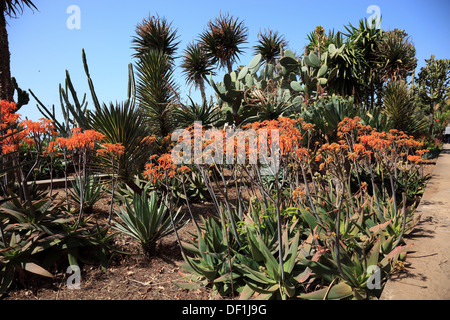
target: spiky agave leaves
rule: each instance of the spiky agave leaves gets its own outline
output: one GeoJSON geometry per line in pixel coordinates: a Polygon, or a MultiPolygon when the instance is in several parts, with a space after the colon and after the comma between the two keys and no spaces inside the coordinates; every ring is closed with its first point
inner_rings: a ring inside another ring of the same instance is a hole
{"type": "Polygon", "coordinates": [[[427,123],[425,119],[415,117],[414,113],[415,105],[414,98],[408,87],[407,83],[403,80],[399,81],[389,82],[384,91],[383,102],[383,112],[391,118],[392,122],[392,127],[410,134],[416,135],[422,132],[426,131],[427,123]]]}
{"type": "Polygon", "coordinates": [[[119,219],[114,225],[115,229],[134,238],[139,241],[145,253],[149,256],[154,255],[155,247],[157,241],[174,232],[185,225],[189,220],[183,221],[184,216],[180,216],[180,209],[174,214],[174,226],[171,222],[169,210],[165,203],[166,199],[160,199],[156,192],[151,192],[149,196],[146,188],[141,195],[134,194],[132,201],[127,201],[125,207],[120,209],[120,211],[115,211],[119,219]]]}
{"type": "Polygon", "coordinates": [[[238,19],[227,13],[226,15],[221,15],[215,19],[208,22],[207,30],[203,32],[200,36],[201,43],[214,64],[218,63],[220,67],[224,68],[226,67],[229,73],[233,72],[232,67],[233,63],[237,60],[239,54],[242,53],[242,45],[247,42],[248,34],[248,30],[244,23],[238,19]]]}

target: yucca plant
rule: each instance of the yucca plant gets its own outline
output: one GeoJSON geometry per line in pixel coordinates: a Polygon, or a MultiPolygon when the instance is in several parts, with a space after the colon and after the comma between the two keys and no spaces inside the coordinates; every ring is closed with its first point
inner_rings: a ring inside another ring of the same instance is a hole
{"type": "Polygon", "coordinates": [[[136,26],[136,35],[134,36],[132,42],[134,46],[131,48],[135,50],[134,57],[140,58],[150,51],[155,50],[160,52],[167,56],[174,58],[179,42],[177,42],[177,30],[172,29],[172,25],[166,18],[157,16],[149,16],[136,26]]]}
{"type": "Polygon", "coordinates": [[[120,220],[113,225],[115,229],[138,240],[145,254],[149,257],[155,254],[157,241],[172,233],[177,229],[183,227],[189,220],[183,221],[184,216],[180,216],[180,208],[173,216],[174,225],[172,225],[171,218],[171,214],[167,208],[166,199],[160,199],[156,192],[151,192],[148,196],[146,188],[141,195],[135,193],[132,201],[126,201],[125,208],[120,207],[120,211],[114,210],[120,220]]]}
{"type": "Polygon", "coordinates": [[[172,132],[173,126],[172,112],[174,103],[178,98],[178,88],[173,79],[175,54],[178,45],[176,31],[164,17],[151,16],[136,27],[136,35],[133,40],[135,53],[137,74],[137,84],[136,88],[138,104],[140,110],[146,118],[150,135],[156,135],[157,137],[164,138],[172,132]]]}
{"type": "Polygon", "coordinates": [[[415,107],[414,97],[407,84],[404,80],[389,82],[383,93],[383,105],[382,109],[385,114],[387,114],[392,121],[392,127],[405,132],[416,136],[426,132],[428,124],[427,120],[423,118],[417,118],[414,111],[415,107]]]}
{"type": "Polygon", "coordinates": [[[152,50],[141,57],[136,66],[137,70],[137,98],[140,111],[146,119],[146,123],[150,135],[155,135],[159,137],[165,137],[173,131],[173,109],[177,96],[177,87],[174,81],[173,74],[173,66],[170,58],[158,51],[152,50]]]}

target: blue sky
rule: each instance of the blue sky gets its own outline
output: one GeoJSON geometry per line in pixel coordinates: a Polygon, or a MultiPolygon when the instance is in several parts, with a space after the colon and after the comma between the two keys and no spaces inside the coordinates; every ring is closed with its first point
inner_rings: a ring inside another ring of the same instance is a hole
{"type": "MultiPolygon", "coordinates": [[[[104,102],[122,101],[126,98],[128,77],[127,68],[132,59],[131,40],[137,24],[150,14],[166,17],[178,31],[180,44],[178,54],[180,56],[188,43],[197,38],[204,29],[208,21],[223,12],[227,12],[243,20],[250,32],[245,54],[241,55],[239,64],[248,65],[253,55],[252,48],[256,41],[258,32],[265,29],[278,30],[289,42],[290,50],[301,52],[307,42],[306,37],[317,25],[321,25],[327,30],[344,31],[343,26],[349,23],[357,25],[359,20],[371,16],[372,12],[366,12],[370,5],[378,6],[382,15],[381,27],[385,30],[404,29],[409,35],[417,50],[418,70],[425,65],[424,60],[434,54],[438,59],[450,58],[450,0],[392,0],[388,1],[380,0],[323,0],[319,1],[291,0],[269,1],[265,0],[189,1],[184,0],[162,1],[140,0],[117,1],[97,0],[35,0],[38,11],[25,10],[24,14],[15,19],[8,19],[9,42],[11,55],[11,71],[22,89],[31,89],[46,106],[55,105],[56,111],[60,108],[58,87],[65,82],[65,70],[69,71],[79,97],[86,93],[90,102],[90,95],[80,53],[85,49],[91,74],[99,99],[104,102]],[[72,14],[66,12],[70,5],[77,5],[80,9],[81,28],[70,30],[66,23],[72,14]]],[[[18,112],[30,119],[37,120],[42,116],[37,109],[35,100],[31,97],[30,103],[18,112]]],[[[188,93],[180,68],[174,74],[185,98],[188,93]]],[[[198,100],[199,94],[193,91],[192,96],[198,100]]]]}

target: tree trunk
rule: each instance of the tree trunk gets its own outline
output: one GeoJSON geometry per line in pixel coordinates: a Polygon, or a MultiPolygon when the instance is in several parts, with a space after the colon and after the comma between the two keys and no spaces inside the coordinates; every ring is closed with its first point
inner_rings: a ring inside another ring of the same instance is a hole
{"type": "Polygon", "coordinates": [[[13,100],[13,92],[14,92],[11,78],[10,65],[10,56],[8,40],[8,36],[6,28],[6,21],[4,13],[4,3],[0,5],[0,100],[6,100],[12,102],[13,100]]]}
{"type": "Polygon", "coordinates": [[[433,136],[434,122],[434,116],[435,104],[433,99],[430,104],[430,118],[429,133],[432,137],[433,136]]]}
{"type": "Polygon", "coordinates": [[[200,89],[202,98],[202,102],[206,103],[206,99],[205,86],[203,78],[201,80],[200,78],[199,85],[200,89]]]}

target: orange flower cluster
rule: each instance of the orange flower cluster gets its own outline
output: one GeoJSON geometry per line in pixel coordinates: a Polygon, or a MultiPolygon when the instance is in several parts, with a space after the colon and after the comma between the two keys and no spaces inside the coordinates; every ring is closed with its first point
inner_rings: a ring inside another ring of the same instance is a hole
{"type": "Polygon", "coordinates": [[[353,162],[357,161],[371,165],[372,159],[382,164],[387,168],[395,166],[397,162],[403,159],[408,159],[410,162],[419,163],[423,161],[422,156],[428,150],[421,150],[415,151],[416,156],[409,154],[415,150],[421,148],[423,144],[401,131],[393,129],[388,132],[378,132],[369,126],[361,125],[359,116],[352,119],[346,118],[339,123],[337,135],[341,140],[336,143],[326,144],[321,146],[316,157],[316,161],[325,161],[320,164],[320,170],[324,169],[328,165],[333,164],[337,166],[348,160],[353,162]]]}
{"type": "Polygon", "coordinates": [[[183,166],[177,169],[177,165],[173,163],[172,157],[170,153],[162,154],[156,161],[157,155],[152,155],[150,158],[150,163],[146,164],[145,168],[144,175],[147,179],[156,183],[162,180],[168,178],[173,178],[177,176],[177,174],[184,174],[189,172],[191,170],[187,166],[183,166]]]}
{"type": "Polygon", "coordinates": [[[114,143],[116,144],[108,143],[104,143],[101,149],[97,150],[97,156],[104,156],[108,154],[110,155],[119,157],[124,154],[125,150],[125,147],[120,143],[114,143]]]}
{"type": "Polygon", "coordinates": [[[24,134],[20,132],[15,128],[11,127],[16,124],[20,117],[20,115],[15,113],[17,109],[17,104],[13,102],[9,102],[1,99],[0,104],[0,134],[1,150],[2,154],[6,154],[18,151],[19,146],[19,142],[24,136],[24,134]]]}
{"type": "Polygon", "coordinates": [[[21,126],[24,130],[24,135],[22,138],[22,144],[25,144],[31,146],[39,140],[43,136],[54,137],[58,135],[53,124],[53,121],[45,118],[42,118],[37,122],[30,120],[25,120],[20,123],[21,126]]]}
{"type": "Polygon", "coordinates": [[[20,123],[23,128],[24,126],[25,132],[26,130],[27,135],[44,134],[48,134],[54,136],[58,135],[53,124],[53,121],[45,118],[41,118],[39,122],[35,122],[31,120],[25,120],[20,123]]]}
{"type": "Polygon", "coordinates": [[[20,117],[20,114],[13,113],[17,110],[17,104],[13,102],[9,102],[4,100],[0,100],[0,130],[4,130],[5,129],[9,126],[17,122],[20,117]]]}
{"type": "MultiPolygon", "coordinates": [[[[296,154],[297,150],[302,147],[304,135],[305,135],[298,127],[299,124],[303,130],[308,131],[313,129],[315,125],[303,122],[303,119],[296,120],[285,117],[281,117],[276,120],[268,120],[249,124],[243,127],[245,129],[254,129],[260,137],[261,135],[261,130],[267,130],[267,145],[270,146],[272,142],[272,130],[276,130],[278,133],[280,150],[282,155],[296,154]]],[[[304,149],[299,154],[304,156],[304,149]]]]}
{"type": "Polygon", "coordinates": [[[96,131],[92,130],[88,130],[82,131],[81,128],[72,128],[72,134],[69,138],[60,137],[56,139],[57,143],[59,144],[61,148],[64,148],[70,151],[83,150],[94,150],[96,142],[100,142],[104,137],[104,135],[96,131]]]}

